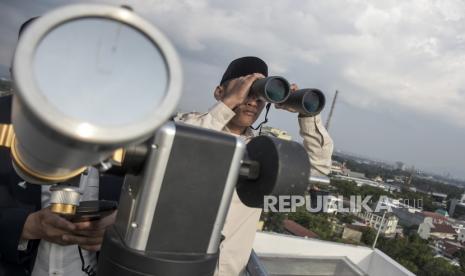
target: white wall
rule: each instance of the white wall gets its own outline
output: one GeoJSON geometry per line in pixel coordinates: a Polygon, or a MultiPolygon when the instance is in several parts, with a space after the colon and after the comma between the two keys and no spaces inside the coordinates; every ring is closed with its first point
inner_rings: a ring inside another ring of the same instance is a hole
{"type": "Polygon", "coordinates": [[[401,265],[378,249],[375,249],[371,256],[370,267],[369,265],[368,271],[366,271],[368,275],[373,276],[398,275],[403,275],[414,276],[414,274],[401,265]]]}
{"type": "Polygon", "coordinates": [[[307,239],[298,237],[279,234],[262,232],[257,232],[253,248],[258,255],[263,254],[271,254],[316,257],[346,257],[366,273],[371,276],[400,275],[411,276],[415,275],[380,251],[363,246],[358,246],[333,242],[324,241],[315,239],[307,239]]]}

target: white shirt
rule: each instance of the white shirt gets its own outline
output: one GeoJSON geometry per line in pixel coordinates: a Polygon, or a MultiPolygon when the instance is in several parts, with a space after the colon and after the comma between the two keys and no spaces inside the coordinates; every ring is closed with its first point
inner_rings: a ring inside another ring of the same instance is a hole
{"type": "MultiPolygon", "coordinates": [[[[222,232],[225,238],[220,245],[220,254],[215,276],[236,276],[245,274],[245,268],[251,252],[257,226],[262,209],[246,207],[241,201],[235,191],[232,200],[222,232]]],[[[299,118],[300,133],[303,139],[303,144],[309,156],[312,169],[310,173],[314,175],[329,174],[331,166],[331,157],[333,149],[333,142],[323,125],[321,119],[321,115],[310,117],[299,118]]],[[[227,127],[228,122],[235,116],[235,112],[225,105],[223,102],[219,101],[206,113],[187,113],[178,115],[175,120],[189,124],[224,132],[231,133],[227,127]]],[[[256,135],[247,127],[246,132],[239,136],[247,142],[256,135]]]]}
{"type": "MultiPolygon", "coordinates": [[[[32,276],[86,276],[86,273],[82,271],[82,265],[77,245],[72,245],[64,246],[43,240],[41,240],[39,245],[34,267],[32,272],[32,276]]],[[[81,197],[80,201],[94,200],[98,200],[99,184],[99,175],[97,169],[91,167],[87,170],[87,174],[81,175],[79,190],[81,197]]],[[[42,188],[41,200],[42,208],[47,208],[50,204],[50,200],[51,194],[49,190],[51,186],[43,185],[42,188]]],[[[83,256],[85,261],[85,266],[89,265],[95,269],[97,262],[95,253],[82,249],[83,256]]]]}

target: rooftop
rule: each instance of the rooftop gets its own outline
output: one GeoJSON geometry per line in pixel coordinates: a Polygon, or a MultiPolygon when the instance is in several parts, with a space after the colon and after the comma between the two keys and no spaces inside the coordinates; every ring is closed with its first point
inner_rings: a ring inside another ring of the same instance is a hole
{"type": "Polygon", "coordinates": [[[314,238],[318,238],[318,235],[312,231],[311,231],[299,224],[292,220],[287,219],[283,221],[283,223],[284,229],[296,236],[303,237],[314,238]]]}
{"type": "MultiPolygon", "coordinates": [[[[254,244],[254,249],[258,258],[269,275],[278,275],[282,276],[291,275],[298,275],[302,276],[311,275],[358,275],[381,276],[388,275],[413,276],[414,274],[382,252],[378,250],[367,247],[331,242],[308,238],[303,238],[273,233],[261,232],[257,232],[254,244]]],[[[251,273],[252,276],[261,274],[255,274],[251,273]]]]}
{"type": "Polygon", "coordinates": [[[361,232],[365,230],[370,227],[365,225],[353,224],[348,224],[346,225],[345,226],[345,227],[353,230],[360,231],[361,231],[361,232]]]}
{"type": "Polygon", "coordinates": [[[438,220],[447,221],[447,217],[444,216],[438,213],[433,212],[423,211],[422,214],[427,217],[432,217],[434,219],[438,220]]]}
{"type": "Polygon", "coordinates": [[[433,224],[434,228],[431,229],[431,233],[440,233],[453,234],[457,234],[453,227],[447,224],[433,224]]]}

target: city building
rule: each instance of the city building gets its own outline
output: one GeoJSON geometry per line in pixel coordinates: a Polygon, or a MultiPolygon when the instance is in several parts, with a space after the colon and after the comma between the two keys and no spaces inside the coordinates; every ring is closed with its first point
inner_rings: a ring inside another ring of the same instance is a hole
{"type": "Polygon", "coordinates": [[[370,186],[382,189],[386,191],[390,191],[391,185],[374,181],[366,178],[363,173],[361,176],[360,173],[356,173],[349,171],[348,176],[344,175],[333,175],[332,178],[337,179],[355,182],[358,187],[365,186],[370,186]]]}
{"type": "Polygon", "coordinates": [[[367,179],[364,173],[357,172],[355,171],[351,171],[349,168],[347,171],[347,176],[353,178],[357,178],[367,180],[367,179]]]}
{"type": "Polygon", "coordinates": [[[342,237],[343,240],[355,243],[360,243],[363,234],[363,230],[367,227],[365,226],[353,225],[349,224],[345,226],[343,230],[342,237]]]}
{"type": "Polygon", "coordinates": [[[447,218],[449,218],[449,215],[447,211],[443,209],[438,209],[434,211],[436,212],[434,213],[437,213],[447,218]]]}
{"type": "Polygon", "coordinates": [[[458,234],[463,230],[465,230],[465,221],[453,219],[454,218],[448,218],[448,220],[449,222],[456,232],[458,234]]]}
{"type": "Polygon", "coordinates": [[[460,229],[459,233],[458,234],[457,240],[462,243],[465,243],[465,229],[460,229]]]}
{"type": "Polygon", "coordinates": [[[435,251],[439,254],[451,260],[455,258],[454,254],[458,252],[460,250],[464,248],[465,247],[461,244],[457,242],[445,239],[438,239],[434,241],[434,243],[435,251]]]}
{"type": "Polygon", "coordinates": [[[347,168],[345,167],[345,163],[342,163],[335,160],[332,161],[331,172],[332,174],[345,175],[347,175],[347,168]]]}
{"type": "Polygon", "coordinates": [[[398,161],[394,164],[396,165],[396,169],[404,171],[405,169],[406,171],[407,166],[402,162],[398,161]]]}
{"type": "Polygon", "coordinates": [[[447,217],[435,212],[423,211],[422,213],[425,217],[429,217],[432,218],[432,222],[435,224],[449,224],[448,219],[447,217]]]}
{"type": "Polygon", "coordinates": [[[322,212],[333,214],[337,213],[338,210],[338,206],[342,206],[343,202],[342,203],[343,199],[339,197],[332,195],[329,191],[325,190],[321,190],[311,189],[310,192],[310,205],[314,210],[318,207],[322,209],[322,212]],[[321,202],[321,203],[318,203],[318,199],[321,202]],[[317,205],[321,204],[321,206],[317,205]]]}
{"type": "Polygon", "coordinates": [[[433,193],[430,193],[431,198],[433,199],[433,203],[437,204],[438,206],[442,206],[446,207],[447,199],[447,194],[435,192],[431,192],[433,193]]]}
{"type": "Polygon", "coordinates": [[[420,224],[417,232],[419,236],[423,239],[435,238],[436,239],[447,239],[454,240],[457,235],[456,231],[454,229],[451,225],[444,223],[435,223],[433,218],[431,217],[425,217],[424,222],[420,224]]]}
{"type": "Polygon", "coordinates": [[[283,222],[283,227],[286,234],[307,238],[320,238],[317,234],[294,221],[289,219],[285,219],[283,222]]]}
{"type": "Polygon", "coordinates": [[[452,199],[451,202],[449,209],[449,215],[456,218],[461,218],[465,219],[465,194],[462,194],[460,200],[456,199],[452,199]]]}
{"type": "Polygon", "coordinates": [[[373,228],[377,231],[381,227],[380,233],[386,237],[390,237],[395,236],[396,232],[397,225],[399,220],[393,213],[386,213],[383,218],[383,212],[368,212],[364,211],[357,213],[357,217],[363,220],[368,226],[373,228]]]}
{"type": "Polygon", "coordinates": [[[415,208],[392,208],[392,212],[399,218],[399,224],[400,224],[407,227],[413,226],[417,226],[423,223],[425,217],[422,213],[421,211],[416,211],[415,208]]]}
{"type": "Polygon", "coordinates": [[[422,214],[422,210],[420,209],[422,202],[412,200],[402,199],[394,199],[387,197],[381,197],[379,203],[385,206],[389,207],[392,212],[399,220],[399,224],[408,227],[416,225],[420,225],[424,220],[425,216],[422,214]]]}
{"type": "Polygon", "coordinates": [[[288,140],[292,140],[292,138],[286,131],[276,128],[269,126],[263,126],[261,130],[261,135],[276,137],[281,139],[288,140]]]}
{"type": "Polygon", "coordinates": [[[406,209],[410,212],[414,213],[415,212],[422,212],[421,205],[422,205],[422,201],[415,200],[409,199],[396,199],[385,196],[381,196],[383,197],[380,197],[379,202],[383,206],[387,206],[391,208],[392,209],[406,209]]]}

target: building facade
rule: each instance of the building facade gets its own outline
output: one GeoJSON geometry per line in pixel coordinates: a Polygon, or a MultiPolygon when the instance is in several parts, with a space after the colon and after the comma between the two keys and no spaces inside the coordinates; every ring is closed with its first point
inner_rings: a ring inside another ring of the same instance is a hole
{"type": "Polygon", "coordinates": [[[395,215],[391,213],[386,213],[383,219],[383,213],[370,212],[361,212],[356,215],[365,222],[368,226],[373,228],[377,231],[381,227],[380,233],[387,237],[396,235],[396,230],[399,219],[395,215]]]}

